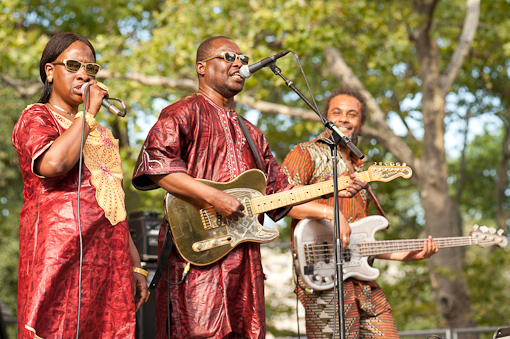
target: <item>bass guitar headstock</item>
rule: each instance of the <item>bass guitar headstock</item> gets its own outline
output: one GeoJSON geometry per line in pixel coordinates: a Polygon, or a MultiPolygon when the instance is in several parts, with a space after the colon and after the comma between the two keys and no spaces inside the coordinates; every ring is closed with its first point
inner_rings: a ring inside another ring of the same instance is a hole
{"type": "Polygon", "coordinates": [[[367,171],[370,177],[371,181],[378,181],[387,182],[400,177],[407,179],[412,176],[412,169],[405,164],[404,162],[401,166],[400,163],[393,163],[382,165],[382,163],[374,163],[374,165],[370,166],[367,171]]]}
{"type": "Polygon", "coordinates": [[[497,245],[503,248],[508,245],[508,240],[507,236],[503,235],[504,231],[500,228],[496,233],[496,229],[491,227],[474,225],[473,227],[473,231],[470,232],[470,236],[475,240],[477,245],[481,247],[488,247],[493,245],[497,245]]]}

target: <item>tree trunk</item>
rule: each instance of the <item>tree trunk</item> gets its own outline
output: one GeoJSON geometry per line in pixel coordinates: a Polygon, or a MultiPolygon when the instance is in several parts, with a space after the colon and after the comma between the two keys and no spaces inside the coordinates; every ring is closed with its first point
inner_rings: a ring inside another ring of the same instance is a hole
{"type": "MultiPolygon", "coordinates": [[[[424,146],[420,172],[425,174],[420,179],[418,185],[426,218],[425,228],[427,232],[435,237],[447,237],[458,236],[462,234],[462,222],[459,209],[455,202],[450,198],[447,181],[448,172],[444,141],[445,96],[450,89],[443,86],[439,65],[439,53],[436,41],[430,35],[434,12],[437,1],[417,0],[415,4],[415,8],[422,18],[421,25],[414,29],[410,37],[416,47],[419,65],[419,72],[422,83],[422,111],[424,127],[424,146]]],[[[429,272],[436,302],[444,321],[444,326],[451,328],[470,327],[477,326],[472,319],[471,301],[467,285],[461,276],[464,253],[461,247],[457,248],[442,249],[435,255],[428,260],[429,272]]],[[[466,335],[461,338],[476,338],[477,336],[466,335]]]]}
{"type": "Polygon", "coordinates": [[[506,230],[508,227],[506,222],[510,215],[508,209],[504,207],[504,204],[506,199],[505,192],[507,185],[507,175],[510,159],[510,121],[504,117],[502,117],[504,124],[503,128],[504,132],[502,146],[502,154],[500,162],[497,169],[497,177],[495,185],[495,193],[496,215],[497,224],[498,228],[506,230]]]}

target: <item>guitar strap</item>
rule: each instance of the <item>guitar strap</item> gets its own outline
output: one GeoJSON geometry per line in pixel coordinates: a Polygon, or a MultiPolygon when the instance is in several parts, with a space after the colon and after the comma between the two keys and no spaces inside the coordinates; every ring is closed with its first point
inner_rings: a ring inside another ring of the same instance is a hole
{"type": "Polygon", "coordinates": [[[368,184],[367,186],[367,190],[372,201],[379,214],[388,220],[388,225],[387,229],[390,226],[389,221],[382,208],[376,197],[371,188],[368,184]]]}
{"type": "Polygon", "coordinates": [[[169,233],[169,224],[165,217],[165,232],[163,248],[159,257],[159,260],[156,271],[152,280],[149,286],[149,290],[154,290],[157,286],[160,279],[162,275],[162,270],[168,266],[169,258],[173,245],[173,240],[169,233]]]}
{"type": "Polygon", "coordinates": [[[262,161],[260,155],[252,138],[245,123],[243,118],[238,114],[236,112],[239,123],[239,124],[247,140],[251,150],[257,162],[259,168],[262,172],[267,173],[264,169],[262,161]]]}

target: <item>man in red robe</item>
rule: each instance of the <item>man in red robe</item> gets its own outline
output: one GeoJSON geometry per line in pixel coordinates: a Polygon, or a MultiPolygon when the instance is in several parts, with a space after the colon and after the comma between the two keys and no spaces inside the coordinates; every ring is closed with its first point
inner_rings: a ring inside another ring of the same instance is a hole
{"type": "MultiPolygon", "coordinates": [[[[233,97],[243,89],[244,80],[239,74],[240,67],[248,61],[233,41],[225,37],[213,37],[202,42],[197,51],[196,69],[199,80],[199,92],[182,99],[162,110],[158,120],[149,133],[141,151],[133,176],[133,184],[137,189],[148,190],[160,187],[177,196],[195,200],[210,205],[220,214],[229,220],[236,220],[244,215],[242,204],[232,196],[194,179],[204,179],[220,182],[230,181],[249,169],[257,168],[257,162],[240,127],[233,97]]],[[[264,279],[260,256],[260,244],[249,242],[239,245],[223,258],[207,266],[193,266],[185,281],[178,285],[168,284],[162,279],[157,287],[156,338],[265,338],[264,279]]],[[[271,153],[265,136],[253,125],[245,121],[262,161],[267,178],[266,195],[291,189],[287,177],[283,174],[271,153]]],[[[302,205],[274,210],[268,215],[275,221],[286,215],[301,219],[305,217],[333,219],[333,209],[314,202],[308,202],[302,205]]],[[[171,282],[178,282],[187,263],[174,249],[170,256],[168,276],[171,282]]],[[[346,219],[342,217],[341,232],[347,243],[350,231],[346,219]]],[[[351,196],[362,188],[352,184],[341,194],[346,197],[351,196]]],[[[160,233],[160,247],[164,234],[164,226],[160,233]]]]}

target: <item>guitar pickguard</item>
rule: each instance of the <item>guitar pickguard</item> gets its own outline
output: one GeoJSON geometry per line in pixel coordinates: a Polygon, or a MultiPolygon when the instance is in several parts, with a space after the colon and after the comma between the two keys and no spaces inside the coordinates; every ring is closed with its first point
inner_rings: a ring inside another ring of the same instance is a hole
{"type": "MultiPolygon", "coordinates": [[[[329,221],[324,219],[319,220],[305,219],[297,223],[294,233],[293,250],[296,258],[295,265],[298,274],[307,286],[318,291],[327,290],[333,288],[335,279],[333,230],[329,221]]],[[[386,219],[380,216],[370,216],[350,224],[352,231],[349,244],[342,255],[343,276],[344,280],[350,277],[355,277],[361,280],[374,280],[379,276],[379,271],[368,264],[368,258],[362,256],[360,248],[365,242],[374,240],[373,235],[376,231],[387,227],[388,223],[386,219]]]]}
{"type": "Polygon", "coordinates": [[[262,226],[258,221],[258,214],[254,213],[254,209],[250,201],[255,197],[264,196],[266,184],[265,174],[258,170],[249,170],[231,182],[220,183],[204,180],[199,180],[205,184],[221,190],[234,196],[245,206],[245,216],[237,221],[227,221],[211,207],[200,209],[185,201],[168,194],[165,197],[165,217],[169,223],[173,239],[178,252],[186,261],[199,266],[208,265],[220,259],[231,251],[235,246],[248,241],[261,243],[273,241],[279,236],[279,230],[262,226]]]}
{"type": "Polygon", "coordinates": [[[226,221],[214,211],[207,211],[201,210],[202,219],[206,228],[210,229],[223,227],[226,231],[226,235],[202,240],[195,242],[192,246],[194,251],[199,252],[209,250],[212,248],[230,245],[232,248],[245,241],[262,242],[268,242],[277,238],[279,234],[277,230],[263,227],[257,220],[258,215],[252,213],[251,199],[263,195],[259,192],[252,189],[231,189],[223,191],[232,195],[242,202],[245,208],[245,216],[237,221],[226,221]],[[218,224],[218,219],[222,221],[218,224]]]}

